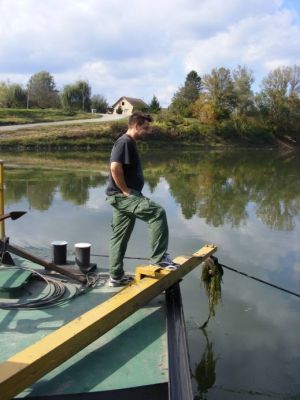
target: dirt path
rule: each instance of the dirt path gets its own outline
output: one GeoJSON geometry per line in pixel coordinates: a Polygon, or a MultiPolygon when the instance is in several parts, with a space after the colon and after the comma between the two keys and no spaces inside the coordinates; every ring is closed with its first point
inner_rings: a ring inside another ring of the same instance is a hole
{"type": "Polygon", "coordinates": [[[64,121],[48,122],[38,123],[28,124],[12,125],[4,126],[0,126],[0,132],[13,131],[32,128],[40,126],[70,125],[72,124],[91,123],[104,122],[118,120],[124,118],[124,116],[123,115],[115,114],[102,114],[102,118],[84,119],[70,120],[64,121]]]}

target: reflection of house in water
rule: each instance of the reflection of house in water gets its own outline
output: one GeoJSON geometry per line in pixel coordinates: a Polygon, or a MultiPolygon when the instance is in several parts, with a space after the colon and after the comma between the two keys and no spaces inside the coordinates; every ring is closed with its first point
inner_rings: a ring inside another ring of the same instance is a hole
{"type": "Polygon", "coordinates": [[[117,114],[130,115],[136,110],[141,111],[143,111],[149,108],[149,107],[144,101],[140,99],[127,97],[123,96],[117,102],[112,105],[113,113],[113,114],[117,114]]]}

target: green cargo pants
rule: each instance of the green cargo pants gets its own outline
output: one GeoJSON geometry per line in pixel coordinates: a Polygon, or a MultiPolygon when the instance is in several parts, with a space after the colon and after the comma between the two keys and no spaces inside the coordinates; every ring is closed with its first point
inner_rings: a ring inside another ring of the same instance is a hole
{"type": "Polygon", "coordinates": [[[122,194],[111,195],[106,198],[107,202],[113,207],[112,232],[113,231],[110,241],[110,260],[109,264],[110,270],[110,274],[114,279],[118,279],[122,277],[124,273],[123,265],[123,261],[129,240],[134,227],[136,218],[146,222],[148,225],[150,233],[150,239],[152,252],[150,262],[155,263],[159,262],[167,251],[169,237],[167,220],[165,210],[159,205],[149,199],[138,192],[133,192],[129,197],[122,194]]]}

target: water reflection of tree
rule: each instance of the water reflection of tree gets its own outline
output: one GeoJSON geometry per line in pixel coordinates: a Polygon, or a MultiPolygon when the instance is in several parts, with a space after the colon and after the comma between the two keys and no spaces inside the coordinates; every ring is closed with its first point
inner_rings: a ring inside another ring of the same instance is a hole
{"type": "MultiPolygon", "coordinates": [[[[162,176],[170,185],[170,191],[175,200],[181,207],[183,216],[188,219],[196,215],[205,219],[208,224],[217,227],[227,223],[234,227],[238,227],[247,220],[249,211],[254,210],[263,223],[274,229],[282,229],[289,230],[293,229],[295,217],[300,213],[300,155],[287,158],[279,156],[278,152],[258,151],[207,152],[175,151],[156,151],[143,152],[142,157],[146,181],[153,192],[162,176]]],[[[28,199],[33,207],[42,210],[47,209],[53,200],[55,190],[61,190],[63,199],[81,205],[87,201],[89,188],[105,185],[107,178],[99,173],[77,173],[74,169],[70,172],[64,172],[57,170],[41,170],[37,169],[27,170],[7,170],[5,198],[6,204],[20,201],[23,197],[28,199]]],[[[70,154],[70,160],[66,160],[64,155],[51,154],[51,161],[71,163],[78,161],[82,167],[88,172],[91,161],[94,165],[107,166],[109,155],[107,151],[93,156],[89,153],[84,154],[81,160],[70,154]]]]}
{"type": "Polygon", "coordinates": [[[31,182],[28,184],[27,193],[27,197],[31,207],[40,211],[44,211],[48,209],[51,205],[54,197],[56,186],[57,188],[57,181],[48,181],[44,180],[46,181],[41,181],[31,182]]]}
{"type": "Polygon", "coordinates": [[[47,176],[41,171],[37,170],[35,171],[29,170],[31,171],[14,170],[11,174],[7,172],[5,182],[5,203],[9,204],[20,201],[23,197],[27,199],[31,207],[41,211],[46,210],[49,208],[53,200],[54,194],[58,183],[56,178],[47,176]]]}
{"type": "Polygon", "coordinates": [[[5,203],[8,205],[15,202],[19,202],[27,193],[27,182],[24,180],[19,181],[17,180],[13,182],[11,180],[7,179],[6,178],[5,187],[5,203]]]}
{"type": "Polygon", "coordinates": [[[195,366],[195,370],[193,376],[197,382],[198,393],[195,397],[195,400],[202,400],[207,399],[207,394],[210,388],[215,384],[216,378],[216,368],[217,358],[215,358],[213,350],[213,343],[209,339],[206,330],[202,328],[202,332],[204,336],[206,341],[206,345],[205,350],[199,363],[195,366]]]}
{"type": "Polygon", "coordinates": [[[65,201],[71,201],[77,205],[82,205],[86,203],[89,198],[89,189],[97,186],[101,186],[106,183],[106,178],[100,175],[96,176],[92,175],[84,176],[79,176],[75,174],[72,175],[68,175],[62,179],[60,186],[61,193],[62,197],[65,201]]]}
{"type": "Polygon", "coordinates": [[[21,169],[7,172],[5,183],[5,202],[7,205],[19,201],[23,198],[27,199],[31,207],[41,211],[46,210],[51,206],[56,191],[60,190],[64,200],[72,202],[77,205],[83,205],[88,199],[89,193],[89,189],[95,187],[104,185],[107,181],[107,177],[97,174],[87,174],[85,175],[73,173],[69,173],[54,170],[50,171],[30,170],[22,171],[21,169]]]}
{"type": "MultiPolygon", "coordinates": [[[[282,229],[289,230],[293,229],[294,217],[300,213],[300,173],[299,156],[288,159],[282,158],[275,152],[252,151],[248,152],[209,153],[186,157],[182,156],[160,163],[160,172],[166,179],[170,186],[170,190],[175,200],[180,204],[183,214],[187,219],[196,215],[205,219],[207,223],[216,227],[228,222],[232,227],[237,227],[244,223],[248,217],[249,207],[252,203],[257,215],[265,224],[274,229],[282,229]]],[[[146,177],[152,168],[146,165],[146,177]]]]}

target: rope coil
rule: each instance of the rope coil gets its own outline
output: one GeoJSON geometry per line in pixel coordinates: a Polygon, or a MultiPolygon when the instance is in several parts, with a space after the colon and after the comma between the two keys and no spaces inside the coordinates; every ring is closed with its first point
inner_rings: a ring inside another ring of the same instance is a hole
{"type": "Polygon", "coordinates": [[[86,275],[87,280],[85,285],[79,287],[65,279],[58,277],[50,277],[40,273],[33,269],[25,267],[15,266],[11,266],[7,267],[1,266],[0,270],[9,270],[13,269],[18,270],[23,270],[32,272],[32,277],[41,280],[46,284],[47,291],[41,298],[26,301],[8,302],[4,302],[0,300],[0,308],[8,310],[27,309],[38,309],[50,307],[61,304],[87,292],[99,285],[104,285],[108,278],[100,274],[90,273],[86,275]]]}

